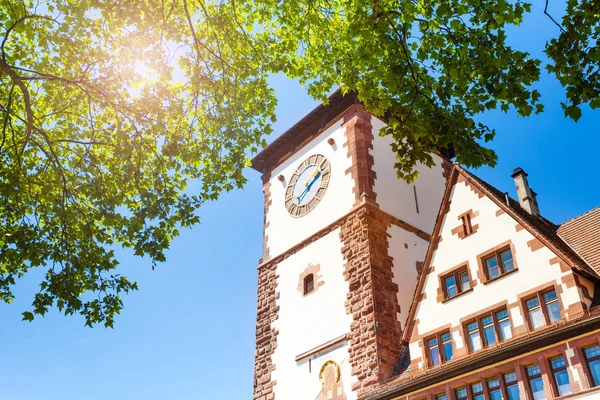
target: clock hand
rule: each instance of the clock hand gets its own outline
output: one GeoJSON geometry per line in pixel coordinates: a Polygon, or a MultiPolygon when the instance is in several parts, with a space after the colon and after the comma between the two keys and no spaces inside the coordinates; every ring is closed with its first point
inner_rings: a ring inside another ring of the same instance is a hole
{"type": "Polygon", "coordinates": [[[310,182],[307,182],[305,190],[297,197],[298,203],[298,205],[310,190],[312,186],[320,176],[322,172],[318,171],[315,175],[310,182]]]}

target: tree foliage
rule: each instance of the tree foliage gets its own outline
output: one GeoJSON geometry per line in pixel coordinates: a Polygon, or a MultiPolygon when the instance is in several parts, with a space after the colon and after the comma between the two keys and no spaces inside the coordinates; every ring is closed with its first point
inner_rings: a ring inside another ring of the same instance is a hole
{"type": "MultiPolygon", "coordinates": [[[[319,0],[288,2],[269,0],[127,0],[61,0],[48,2],[0,0],[0,197],[0,300],[11,302],[16,281],[33,268],[44,268],[45,277],[24,319],[30,320],[54,306],[66,314],[81,313],[90,327],[99,322],[111,327],[123,305],[121,296],[138,286],[118,273],[114,247],[123,246],[155,263],[165,261],[165,251],[180,229],[198,223],[197,209],[203,202],[217,198],[220,193],[244,185],[242,169],[248,165],[248,154],[263,146],[274,119],[275,97],[267,81],[269,74],[280,73],[301,81],[313,96],[323,100],[332,87],[342,85],[343,91],[355,91],[368,110],[390,121],[385,134],[393,135],[399,176],[409,181],[416,178],[415,165],[433,163],[430,153],[453,144],[459,162],[468,166],[495,165],[497,155],[484,144],[494,137],[495,131],[475,120],[485,110],[514,110],[522,117],[543,111],[539,93],[531,87],[540,77],[542,62],[508,45],[506,30],[520,24],[532,5],[519,0],[319,0]],[[192,179],[201,183],[197,194],[185,190],[192,179]]],[[[598,35],[600,31],[598,2],[567,0],[565,16],[558,21],[547,12],[548,20],[556,24],[557,36],[547,43],[548,69],[566,89],[565,115],[577,121],[583,104],[600,107],[598,35]]]]}

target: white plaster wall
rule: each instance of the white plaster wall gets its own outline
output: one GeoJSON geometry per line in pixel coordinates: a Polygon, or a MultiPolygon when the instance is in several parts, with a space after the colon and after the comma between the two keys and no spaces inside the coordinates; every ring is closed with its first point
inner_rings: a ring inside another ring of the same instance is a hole
{"type": "Polygon", "coordinates": [[[350,174],[346,175],[345,171],[351,166],[351,160],[347,155],[347,148],[342,147],[345,140],[345,130],[341,126],[344,121],[340,120],[327,129],[316,138],[272,171],[270,180],[271,184],[270,188],[272,204],[270,205],[266,219],[269,224],[265,231],[268,239],[267,243],[271,256],[275,257],[341,217],[350,211],[355,199],[352,189],[355,183],[350,174]],[[285,189],[293,173],[304,160],[314,154],[322,154],[330,161],[331,169],[331,178],[327,190],[320,203],[308,214],[299,218],[292,217],[285,208],[285,189]],[[327,143],[328,138],[333,138],[336,143],[332,146],[327,143]],[[285,178],[285,182],[279,182],[278,177],[281,173],[285,178]]]}
{"type": "Polygon", "coordinates": [[[413,187],[398,179],[394,165],[396,161],[396,155],[392,150],[391,145],[394,139],[388,135],[382,137],[377,133],[387,125],[377,118],[373,117],[372,121],[374,138],[373,148],[371,152],[374,158],[374,169],[376,176],[374,190],[377,195],[377,200],[382,210],[430,234],[433,229],[445,187],[446,180],[443,176],[443,171],[441,166],[442,158],[433,154],[436,165],[431,168],[422,165],[416,166],[419,173],[419,179],[414,183],[416,187],[419,209],[419,213],[416,212],[415,198],[413,187]]]}
{"type": "MultiPolygon", "coordinates": [[[[435,330],[445,324],[450,323],[454,326],[460,326],[460,319],[492,305],[505,301],[512,304],[518,300],[517,295],[537,286],[548,284],[562,285],[563,292],[560,296],[564,308],[580,300],[577,287],[567,288],[561,281],[561,277],[571,272],[562,273],[558,264],[550,264],[549,260],[557,256],[545,246],[533,253],[526,243],[535,237],[526,230],[515,231],[516,222],[506,213],[496,216],[499,207],[486,197],[481,198],[462,182],[455,185],[451,194],[451,202],[450,211],[445,215],[441,232],[442,240],[432,258],[432,264],[434,271],[427,276],[423,290],[426,294],[426,298],[420,302],[414,317],[419,320],[418,331],[420,335],[435,330]],[[469,262],[471,279],[477,279],[477,255],[508,240],[513,242],[515,251],[514,256],[518,265],[519,271],[486,285],[479,281],[471,292],[444,303],[438,303],[436,299],[440,275],[465,261],[469,262]],[[459,224],[458,216],[470,209],[480,214],[471,221],[479,226],[478,232],[462,240],[450,232],[459,224]]],[[[519,307],[514,307],[509,310],[513,326],[518,326],[524,323],[519,307]]],[[[422,355],[415,343],[411,348],[411,356],[414,360],[422,355]]]]}
{"type": "Polygon", "coordinates": [[[273,362],[276,368],[271,377],[277,382],[274,388],[276,399],[297,400],[315,399],[321,387],[318,376],[321,365],[329,359],[334,360],[341,368],[345,394],[349,400],[355,399],[350,389],[353,382],[348,363],[348,346],[343,346],[330,353],[312,361],[312,372],[308,372],[307,360],[295,361],[296,356],[349,332],[352,316],[346,314],[345,302],[349,287],[343,276],[344,262],[341,251],[342,245],[339,236],[339,228],[282,261],[277,267],[278,283],[277,290],[280,296],[277,302],[279,309],[279,317],[273,324],[278,331],[277,344],[273,357],[273,362]],[[320,264],[321,279],[315,278],[315,284],[321,280],[325,283],[313,293],[304,297],[298,290],[299,276],[311,264],[320,264]]]}
{"type": "Polygon", "coordinates": [[[389,253],[393,260],[393,281],[399,286],[398,297],[398,302],[400,306],[400,313],[398,313],[398,319],[401,323],[402,330],[405,330],[406,321],[417,283],[418,275],[416,265],[417,261],[421,262],[424,260],[428,242],[405,230],[393,224],[388,230],[389,253]]]}

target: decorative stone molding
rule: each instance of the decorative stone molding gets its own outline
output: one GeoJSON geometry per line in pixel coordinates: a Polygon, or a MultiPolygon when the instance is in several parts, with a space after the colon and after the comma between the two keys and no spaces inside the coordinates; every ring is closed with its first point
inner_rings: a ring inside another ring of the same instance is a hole
{"type": "Polygon", "coordinates": [[[376,173],[373,169],[374,161],[373,157],[369,152],[373,147],[373,142],[374,138],[372,133],[371,114],[366,111],[362,105],[354,105],[345,112],[343,118],[344,122],[342,126],[345,130],[346,142],[342,145],[348,149],[347,155],[352,161],[351,167],[346,170],[346,174],[350,174],[354,180],[355,184],[353,191],[357,204],[362,196],[365,196],[372,201],[376,202],[376,194],[374,191],[374,185],[376,177],[376,173]]]}

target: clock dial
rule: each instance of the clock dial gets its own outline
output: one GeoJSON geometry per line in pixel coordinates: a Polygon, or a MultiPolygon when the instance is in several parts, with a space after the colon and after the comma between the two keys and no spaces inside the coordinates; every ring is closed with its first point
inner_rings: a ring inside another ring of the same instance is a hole
{"type": "Polygon", "coordinates": [[[321,200],[328,186],[330,177],[330,163],[323,155],[312,155],[301,163],[292,176],[286,189],[285,196],[285,204],[286,208],[290,214],[295,217],[300,217],[313,210],[321,200]]]}

